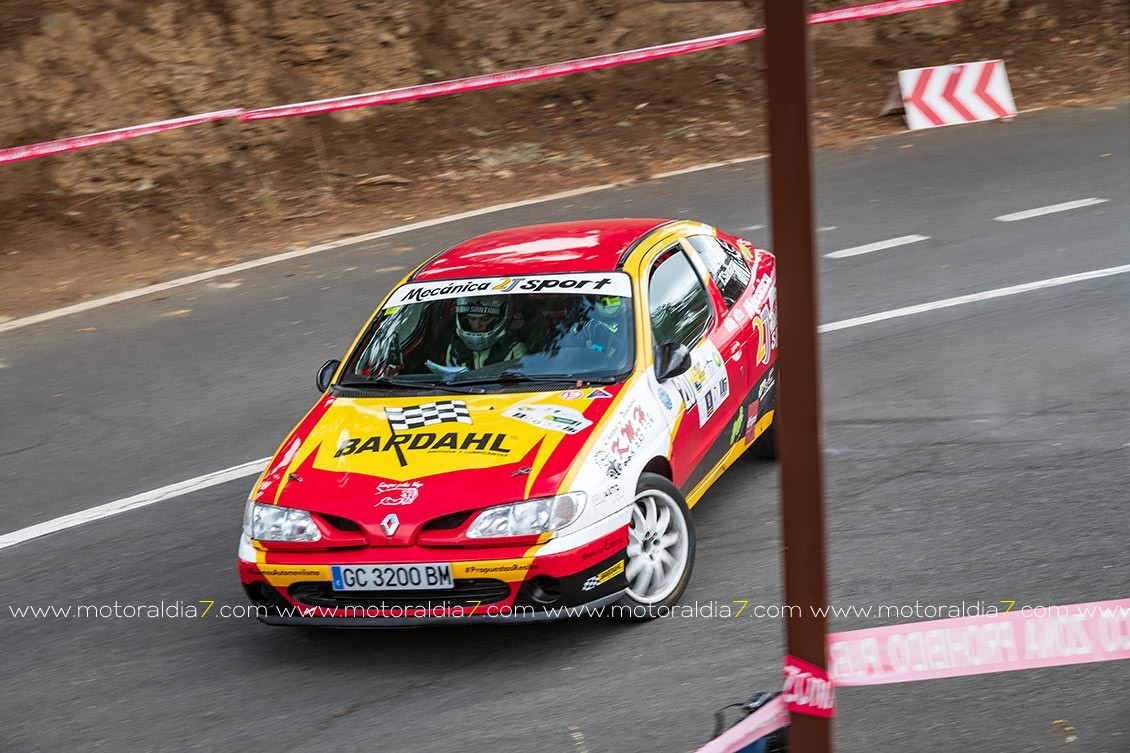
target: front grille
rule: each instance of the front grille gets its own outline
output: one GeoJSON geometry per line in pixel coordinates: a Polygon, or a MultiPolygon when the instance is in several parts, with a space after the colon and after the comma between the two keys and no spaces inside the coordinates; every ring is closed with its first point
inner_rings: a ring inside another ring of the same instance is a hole
{"type": "Polygon", "coordinates": [[[337,529],[344,531],[358,532],[362,531],[361,525],[349,519],[339,516],[322,513],[318,514],[337,529]]]}
{"type": "Polygon", "coordinates": [[[429,521],[423,526],[421,530],[453,530],[459,528],[472,514],[475,510],[468,510],[449,514],[435,518],[429,521]]]}
{"type": "Polygon", "coordinates": [[[303,605],[327,608],[368,608],[393,607],[405,609],[422,608],[434,609],[470,608],[478,605],[495,603],[507,599],[511,588],[506,582],[494,579],[455,579],[454,588],[407,591],[366,591],[334,592],[330,583],[312,582],[297,583],[290,586],[288,592],[291,598],[303,605]]]}

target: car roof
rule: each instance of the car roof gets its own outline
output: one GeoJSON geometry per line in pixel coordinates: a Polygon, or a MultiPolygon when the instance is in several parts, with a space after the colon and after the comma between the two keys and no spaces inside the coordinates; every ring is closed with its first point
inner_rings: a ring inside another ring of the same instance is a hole
{"type": "Polygon", "coordinates": [[[495,231],[466,240],[438,255],[419,269],[412,277],[413,282],[467,277],[613,271],[618,268],[625,253],[635,242],[656,228],[673,221],[669,219],[645,218],[629,218],[564,222],[520,227],[495,231]]]}

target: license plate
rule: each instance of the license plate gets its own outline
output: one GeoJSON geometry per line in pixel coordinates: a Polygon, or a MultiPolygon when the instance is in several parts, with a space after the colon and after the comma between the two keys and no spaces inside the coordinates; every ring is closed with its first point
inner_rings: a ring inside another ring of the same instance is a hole
{"type": "Polygon", "coordinates": [[[369,565],[331,566],[332,586],[334,591],[371,591],[449,589],[454,587],[450,563],[432,563],[428,564],[369,565]]]}

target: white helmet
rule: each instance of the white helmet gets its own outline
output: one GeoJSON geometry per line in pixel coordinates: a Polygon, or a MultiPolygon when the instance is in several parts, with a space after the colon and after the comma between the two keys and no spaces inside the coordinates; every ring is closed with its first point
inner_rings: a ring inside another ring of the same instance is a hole
{"type": "Polygon", "coordinates": [[[481,297],[461,297],[456,300],[456,330],[459,337],[471,351],[483,351],[488,349],[500,340],[506,334],[511,306],[505,296],[483,296],[481,297]],[[469,326],[468,317],[492,317],[493,319],[483,331],[475,331],[469,326]]]}

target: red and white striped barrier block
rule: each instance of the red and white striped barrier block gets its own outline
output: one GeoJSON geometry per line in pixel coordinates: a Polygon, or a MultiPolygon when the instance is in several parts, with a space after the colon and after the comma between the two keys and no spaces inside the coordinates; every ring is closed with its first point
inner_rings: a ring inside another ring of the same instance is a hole
{"type": "Polygon", "coordinates": [[[97,133],[22,146],[0,149],[0,164],[77,150],[83,148],[127,139],[163,131],[186,127],[203,123],[237,117],[243,109],[224,110],[106,131],[97,133]]]}
{"type": "Polygon", "coordinates": [[[1004,64],[1000,59],[972,63],[931,67],[899,71],[898,76],[908,127],[912,130],[1010,117],[1017,114],[1004,64]]]}

